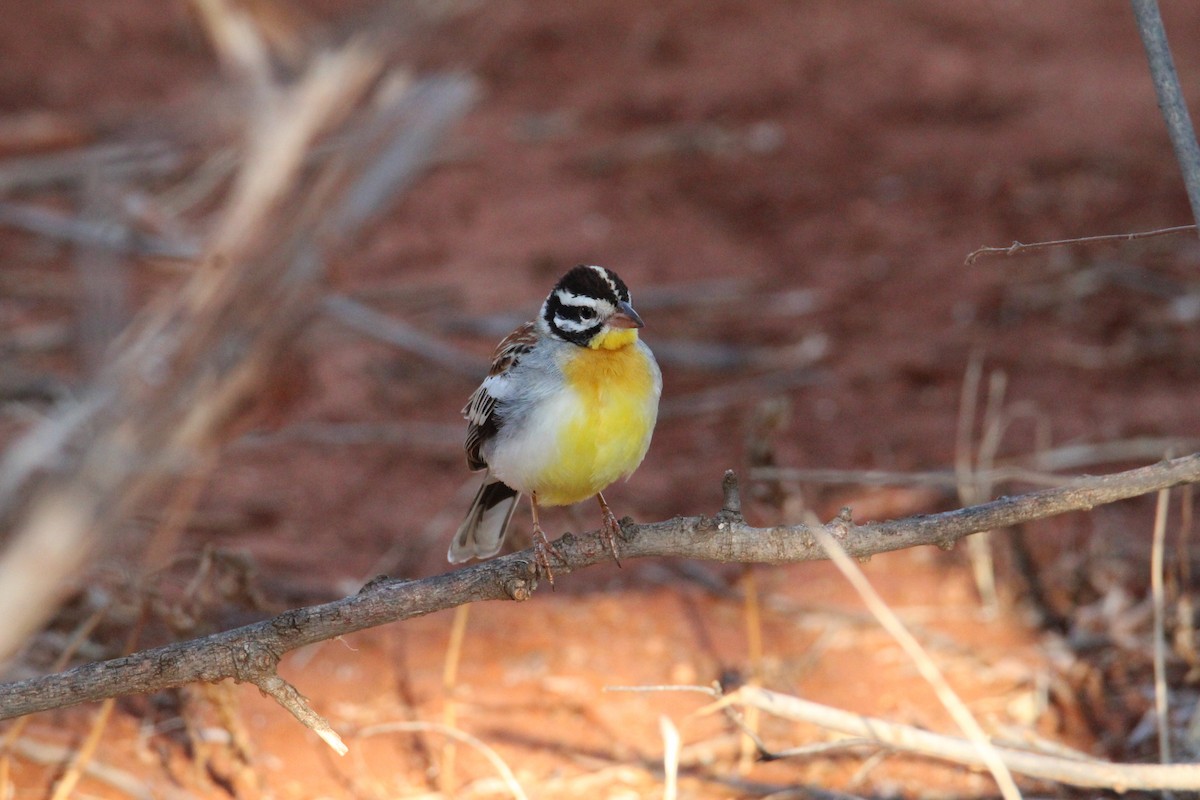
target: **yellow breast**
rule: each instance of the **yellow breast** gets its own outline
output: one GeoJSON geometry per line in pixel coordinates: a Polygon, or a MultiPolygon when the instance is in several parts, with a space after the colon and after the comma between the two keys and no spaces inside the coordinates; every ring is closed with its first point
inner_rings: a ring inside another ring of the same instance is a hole
{"type": "Polygon", "coordinates": [[[606,342],[590,348],[577,348],[563,366],[567,386],[574,393],[573,412],[563,421],[557,435],[557,451],[538,480],[538,501],[546,505],[565,505],[581,501],[597,493],[616,480],[633,472],[641,462],[648,447],[657,413],[656,372],[643,348],[630,346],[637,341],[636,331],[620,331],[609,335],[621,337],[622,342],[606,342]]]}

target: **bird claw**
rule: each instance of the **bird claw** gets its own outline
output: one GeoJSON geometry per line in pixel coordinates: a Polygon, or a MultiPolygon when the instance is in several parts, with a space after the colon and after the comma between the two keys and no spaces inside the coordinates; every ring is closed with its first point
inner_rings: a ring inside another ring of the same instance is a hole
{"type": "Polygon", "coordinates": [[[550,555],[554,556],[560,563],[567,564],[567,559],[549,540],[544,531],[539,526],[534,529],[532,536],[535,562],[538,570],[545,575],[552,588],[554,587],[554,575],[550,563],[550,555]]]}
{"type": "Polygon", "coordinates": [[[607,544],[614,560],[618,567],[621,567],[617,546],[617,539],[624,537],[620,524],[610,509],[604,506],[602,510],[602,519],[600,529],[601,537],[607,544]]]}

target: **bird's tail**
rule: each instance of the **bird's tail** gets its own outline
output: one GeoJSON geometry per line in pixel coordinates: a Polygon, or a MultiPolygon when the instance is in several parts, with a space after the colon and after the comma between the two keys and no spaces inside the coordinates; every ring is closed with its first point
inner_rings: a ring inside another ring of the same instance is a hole
{"type": "Polygon", "coordinates": [[[502,546],[506,530],[521,494],[489,475],[479,489],[467,514],[452,540],[448,553],[448,560],[452,563],[461,563],[473,558],[487,558],[496,554],[502,546]]]}

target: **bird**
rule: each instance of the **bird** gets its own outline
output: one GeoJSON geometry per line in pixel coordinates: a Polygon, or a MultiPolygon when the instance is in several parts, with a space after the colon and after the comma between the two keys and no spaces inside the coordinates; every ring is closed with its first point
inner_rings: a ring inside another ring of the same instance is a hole
{"type": "Polygon", "coordinates": [[[529,495],[536,563],[553,585],[549,554],[562,558],[540,526],[539,508],[571,505],[595,496],[601,509],[601,534],[619,566],[616,540],[621,527],[601,492],[615,481],[629,477],[644,460],[655,427],[662,388],[661,372],[649,347],[638,336],[645,323],[633,308],[629,288],[615,272],[602,266],[581,264],[564,273],[547,296],[536,319],[518,327],[497,345],[489,373],[461,411],[468,424],[464,448],[469,469],[485,472],[483,481],[449,546],[448,561],[457,563],[494,556],[499,551],[520,496],[529,495]]]}

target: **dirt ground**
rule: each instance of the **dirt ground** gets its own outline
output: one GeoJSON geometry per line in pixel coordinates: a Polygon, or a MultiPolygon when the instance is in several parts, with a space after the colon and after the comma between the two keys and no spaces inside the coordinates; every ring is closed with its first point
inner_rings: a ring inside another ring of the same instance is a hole
{"type": "MultiPolygon", "coordinates": [[[[482,99],[446,144],[438,166],[334,266],[328,287],[420,327],[484,360],[511,326],[533,314],[558,274],[578,262],[607,264],[627,280],[665,374],[663,415],[642,469],[607,495],[619,514],[646,521],[718,510],[722,471],[763,466],[911,473],[954,469],[965,376],[980,371],[972,449],[1028,467],[1036,454],[1060,454],[1070,474],[1156,461],[1169,444],[1200,432],[1197,240],[1183,235],[963,261],[975,247],[1187,225],[1191,218],[1127,3],[985,2],[496,2],[474,4],[414,41],[406,54],[417,71],[464,70],[480,80],[482,99]]],[[[760,763],[741,755],[745,742],[721,715],[695,716],[701,695],[610,692],[604,687],[749,681],[831,705],[952,734],[958,730],[914,667],[828,563],[746,569],[660,560],[593,567],[524,602],[472,606],[456,680],[448,688],[443,673],[453,614],[434,614],[290,654],[281,670],[346,737],[352,753],[341,759],[252,687],[202,688],[119,701],[94,758],[127,784],[84,777],[76,797],[352,798],[509,796],[495,766],[474,747],[389,723],[448,722],[493,748],[531,798],[660,798],[663,717],[675,723],[685,746],[679,798],[996,796],[987,773],[859,749],[760,763]],[[759,597],[761,624],[747,623],[746,593],[759,597]]],[[[317,317],[282,375],[289,399],[266,425],[223,450],[177,548],[183,560],[156,590],[170,596],[206,568],[188,636],[231,627],[281,609],[345,596],[373,576],[418,577],[444,572],[447,541],[475,486],[462,460],[460,407],[477,382],[317,317]]],[[[1147,608],[1152,497],[995,534],[996,597],[981,596],[966,547],[907,551],[873,559],[864,569],[989,731],[1006,740],[1051,741],[1114,760],[1155,761],[1147,608]]],[[[144,0],[33,4],[4,0],[0,42],[0,157],[15,158],[113,142],[204,142],[222,78],[191,13],[181,4],[144,0]]],[[[39,235],[0,228],[3,434],[10,441],[42,410],[85,383],[94,349],[77,344],[79,280],[70,247],[39,235]]],[[[959,506],[953,484],[877,486],[798,479],[748,485],[751,522],[827,519],[848,505],[860,522],[959,506]]],[[[9,671],[13,678],[48,668],[66,633],[91,609],[129,593],[133,557],[157,518],[152,508],[131,521],[125,547],[102,556],[58,621],[9,671]]],[[[13,798],[46,798],[63,768],[54,748],[78,748],[97,713],[94,705],[30,717],[11,765],[13,798]]],[[[1199,659],[1189,645],[1191,560],[1171,550],[1173,728],[1184,756],[1200,751],[1192,731],[1199,659]]],[[[1200,103],[1200,6],[1164,3],[1176,61],[1193,109],[1200,103]]],[[[125,315],[177,280],[161,263],[130,260],[125,315]]],[[[313,2],[274,8],[301,28],[343,22],[366,4],[313,2]]],[[[762,738],[777,750],[834,738],[813,726],[763,718],[762,738]]],[[[76,658],[100,658],[121,649],[133,620],[113,611],[76,658]]],[[[80,191],[8,191],[3,199],[78,211],[80,191]]],[[[547,513],[548,531],[593,529],[593,507],[547,513]]],[[[167,189],[130,176],[105,196],[157,202],[167,189]]],[[[1052,785],[1021,781],[1030,794],[1076,796],[1052,785]]],[[[164,642],[161,626],[149,626],[141,645],[164,642]]]]}

